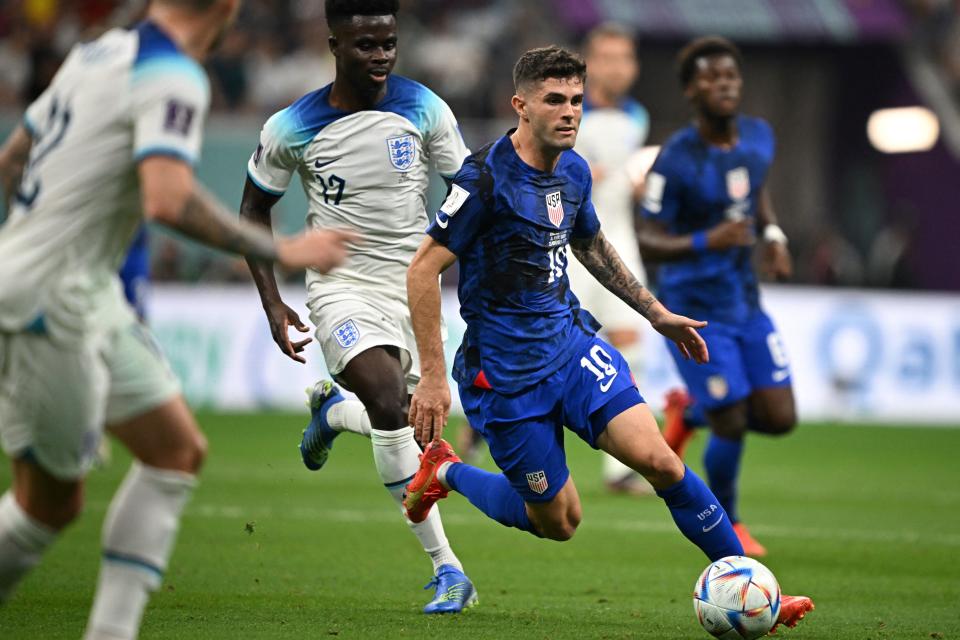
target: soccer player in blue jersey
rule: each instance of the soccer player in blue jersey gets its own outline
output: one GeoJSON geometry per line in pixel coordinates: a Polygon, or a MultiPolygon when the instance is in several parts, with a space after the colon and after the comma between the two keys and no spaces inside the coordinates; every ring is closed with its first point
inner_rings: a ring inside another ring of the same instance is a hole
{"type": "MultiPolygon", "coordinates": [[[[408,486],[405,504],[411,521],[425,518],[436,501],[456,490],[493,520],[559,542],[572,537],[581,519],[580,499],[566,464],[563,443],[564,425],[594,448],[603,449],[643,475],[665,501],[679,529],[711,559],[742,554],[742,547],[722,506],[708,488],[667,446],[620,353],[596,335],[599,326],[571,292],[566,272],[568,245],[590,273],[666,336],[685,357],[702,364],[708,360],[707,346],[696,330],[707,324],[671,313],[638,282],[603,235],[591,199],[591,180],[589,166],[573,149],[582,112],[586,66],[579,57],[557,46],[526,51],[514,67],[515,94],[511,103],[520,120],[516,129],[467,158],[407,272],[408,297],[422,365],[422,377],[411,401],[411,420],[421,442],[428,442],[417,474],[408,486]],[[440,335],[440,273],[458,259],[460,264],[459,299],[467,328],[453,368],[462,403],[472,426],[483,434],[502,475],[464,464],[440,436],[451,404],[440,335]]],[[[779,623],[794,624],[813,606],[808,597],[784,597],[779,623]]]]}
{"type": "Polygon", "coordinates": [[[792,274],[785,233],[778,227],[765,182],[774,156],[774,135],[765,120],[738,114],[741,96],[741,54],[734,44],[722,38],[708,37],[694,40],[679,53],[678,64],[681,85],[696,114],[694,123],[674,134],[663,147],[648,176],[643,208],[644,224],[639,240],[645,258],[664,262],[660,269],[661,299],[673,309],[710,321],[701,333],[710,346],[711,362],[693,367],[672,344],[670,350],[695,404],[704,412],[712,432],[706,448],[704,461],[710,486],[731,519],[748,555],[759,557],[767,553],[740,521],[737,506],[737,483],[744,436],[748,430],[777,435],[789,433],[797,423],[788,357],[776,328],[761,307],[752,258],[757,236],[762,240],[762,269],[779,280],[792,274]]]}
{"type": "MultiPolygon", "coordinates": [[[[359,398],[346,400],[332,381],[319,381],[310,391],[311,420],[299,446],[304,465],[315,472],[325,465],[338,434],[348,431],[370,437],[377,473],[402,514],[402,490],[418,468],[420,450],[408,421],[408,397],[419,379],[419,363],[405,293],[406,270],[421,241],[428,219],[425,207],[430,166],[451,179],[469,153],[450,107],[426,86],[392,73],[397,56],[397,0],[326,0],[325,13],[331,32],[330,47],[337,63],[334,82],[304,96],[271,117],[263,127],[257,149],[250,159],[240,215],[269,227],[272,208],[298,173],[308,202],[307,225],[316,228],[331,225],[362,230],[364,240],[341,267],[328,274],[307,270],[307,306],[328,369],[338,382],[359,398]]],[[[424,521],[407,523],[433,563],[435,596],[423,609],[427,614],[457,613],[477,600],[477,593],[445,535],[439,511],[424,521]]],[[[275,342],[286,356],[303,363],[301,352],[310,339],[290,340],[289,326],[306,333],[309,329],[281,298],[271,263],[248,260],[275,342]]]]}

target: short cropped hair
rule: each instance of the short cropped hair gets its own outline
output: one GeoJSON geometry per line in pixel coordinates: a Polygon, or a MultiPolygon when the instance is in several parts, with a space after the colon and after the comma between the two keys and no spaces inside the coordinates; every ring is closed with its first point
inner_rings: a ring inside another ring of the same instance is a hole
{"type": "Polygon", "coordinates": [[[336,21],[349,20],[354,16],[370,16],[397,15],[399,8],[399,0],[325,0],[325,15],[328,26],[332,26],[336,21]]]}
{"type": "Polygon", "coordinates": [[[694,40],[687,44],[679,53],[677,57],[677,68],[678,76],[681,86],[686,88],[696,73],[696,62],[699,58],[720,55],[730,55],[735,61],[738,67],[742,69],[742,56],[738,47],[728,39],[718,36],[706,36],[694,40]]]}
{"type": "Polygon", "coordinates": [[[621,24],[614,22],[605,22],[591,29],[585,36],[582,43],[582,50],[586,56],[588,54],[595,41],[605,38],[613,38],[626,40],[635,45],[635,34],[628,28],[621,24]]]}
{"type": "Polygon", "coordinates": [[[586,65],[581,56],[555,45],[546,47],[531,49],[522,54],[515,65],[513,70],[514,90],[518,90],[523,86],[531,82],[542,81],[548,78],[564,78],[577,77],[583,82],[586,77],[586,65]]]}

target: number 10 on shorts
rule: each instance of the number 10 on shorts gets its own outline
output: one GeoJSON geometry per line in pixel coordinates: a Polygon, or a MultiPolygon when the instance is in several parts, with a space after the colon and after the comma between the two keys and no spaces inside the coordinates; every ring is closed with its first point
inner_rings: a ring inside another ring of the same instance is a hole
{"type": "Polygon", "coordinates": [[[599,345],[594,345],[589,352],[590,358],[582,357],[580,361],[581,368],[586,368],[595,376],[600,388],[601,392],[606,393],[619,373],[613,363],[613,358],[599,345]]]}

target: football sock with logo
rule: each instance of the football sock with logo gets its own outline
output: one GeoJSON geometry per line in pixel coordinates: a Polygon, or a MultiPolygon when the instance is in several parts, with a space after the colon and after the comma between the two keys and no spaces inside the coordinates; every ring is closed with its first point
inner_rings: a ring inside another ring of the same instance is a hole
{"type": "Polygon", "coordinates": [[[15,500],[14,493],[10,489],[0,499],[0,604],[7,600],[22,578],[35,566],[39,563],[44,552],[57,537],[56,531],[33,518],[24,511],[15,500]]]}
{"type": "Polygon", "coordinates": [[[184,472],[151,467],[135,461],[112,501],[103,525],[103,555],[96,593],[85,638],[91,640],[120,638],[129,639],[137,637],[141,619],[151,593],[159,587],[175,542],[181,514],[196,484],[196,476],[184,472]]]}
{"type": "Polygon", "coordinates": [[[699,477],[686,466],[683,479],[668,488],[656,492],[665,501],[677,526],[684,535],[701,549],[712,561],[731,555],[743,555],[743,548],[733,529],[732,524],[717,499],[699,477]]]}
{"type": "Polygon", "coordinates": [[[737,509],[737,485],[743,448],[743,440],[732,440],[720,437],[715,434],[711,434],[704,453],[704,464],[709,484],[711,489],[734,524],[739,521],[737,509]]]}
{"type": "Polygon", "coordinates": [[[533,526],[526,511],[526,505],[522,498],[511,485],[506,476],[502,474],[495,474],[461,462],[444,465],[441,482],[451,489],[463,495],[476,507],[489,517],[506,526],[517,528],[535,534],[533,526]]]}
{"type": "Polygon", "coordinates": [[[327,422],[332,429],[339,432],[348,431],[367,437],[371,437],[371,425],[367,411],[362,402],[355,400],[345,400],[334,404],[328,410],[326,416],[327,422]]]}
{"type": "MultiPolygon", "coordinates": [[[[419,468],[419,459],[420,449],[415,440],[413,430],[410,426],[391,431],[375,429],[370,430],[375,463],[382,482],[404,515],[403,496],[405,488],[419,468]]],[[[444,531],[439,510],[435,505],[424,522],[414,523],[405,518],[408,525],[430,557],[435,571],[443,564],[450,564],[463,571],[462,565],[452,550],[444,531]]]]}

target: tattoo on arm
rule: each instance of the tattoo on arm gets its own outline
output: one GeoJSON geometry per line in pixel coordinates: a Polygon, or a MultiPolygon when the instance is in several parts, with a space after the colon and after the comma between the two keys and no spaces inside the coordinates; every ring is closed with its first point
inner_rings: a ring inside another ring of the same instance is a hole
{"type": "Polygon", "coordinates": [[[277,258],[277,250],[272,234],[261,226],[240,220],[230,212],[211,194],[197,183],[192,194],[176,219],[168,223],[169,226],[194,239],[219,249],[252,258],[274,262],[277,258]]]}
{"type": "Polygon", "coordinates": [[[595,237],[588,239],[575,239],[571,241],[571,247],[576,257],[584,266],[603,286],[616,295],[642,316],[649,319],[650,309],[657,301],[653,294],[642,285],[624,263],[612,245],[606,239],[601,230],[595,237]]]}

